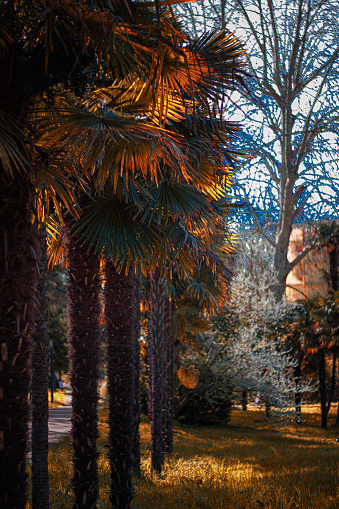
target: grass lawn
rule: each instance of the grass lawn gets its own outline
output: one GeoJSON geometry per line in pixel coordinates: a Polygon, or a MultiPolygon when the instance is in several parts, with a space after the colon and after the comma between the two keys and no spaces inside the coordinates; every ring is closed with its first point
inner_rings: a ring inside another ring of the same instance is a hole
{"type": "MultiPolygon", "coordinates": [[[[174,452],[166,461],[161,479],[152,473],[150,467],[150,430],[146,420],[141,424],[142,456],[142,478],[135,481],[136,494],[133,503],[134,509],[284,509],[339,509],[338,478],[339,442],[335,442],[339,429],[334,427],[336,409],[332,409],[329,420],[329,429],[325,431],[320,428],[319,406],[302,407],[304,423],[300,426],[285,423],[279,429],[266,422],[261,412],[253,408],[245,413],[234,407],[229,428],[211,427],[198,428],[176,424],[174,430],[174,452]]],[[[69,481],[71,474],[71,451],[68,437],[50,450],[50,487],[51,509],[70,509],[72,499],[69,481]]],[[[101,412],[101,436],[99,444],[100,494],[98,508],[109,509],[109,466],[104,449],[107,433],[105,421],[105,410],[101,412]]]]}

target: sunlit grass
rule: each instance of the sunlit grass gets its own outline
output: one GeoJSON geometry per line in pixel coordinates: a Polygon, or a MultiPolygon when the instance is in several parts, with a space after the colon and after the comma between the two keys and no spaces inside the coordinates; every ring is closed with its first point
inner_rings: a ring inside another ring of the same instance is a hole
{"type": "Polygon", "coordinates": [[[64,389],[56,389],[53,394],[53,404],[51,401],[51,392],[49,389],[48,394],[48,403],[49,408],[58,408],[64,406],[66,403],[66,390],[64,389]]]}
{"type": "MultiPolygon", "coordinates": [[[[260,412],[252,408],[246,414],[237,408],[233,409],[229,428],[207,427],[196,428],[177,424],[174,429],[174,452],[166,461],[161,479],[150,471],[150,430],[145,418],[141,424],[142,456],[142,477],[135,481],[136,494],[132,505],[134,509],[291,509],[339,509],[338,490],[338,473],[339,443],[334,442],[339,430],[333,427],[335,420],[335,408],[331,411],[328,430],[321,430],[319,408],[314,406],[303,409],[304,421],[301,427],[292,423],[274,427],[265,420],[260,412]]],[[[70,509],[72,497],[69,482],[71,475],[71,457],[70,440],[68,436],[62,441],[50,450],[50,481],[51,509],[70,509]]],[[[99,442],[100,498],[98,508],[109,509],[109,465],[106,457],[104,445],[107,439],[107,426],[104,421],[105,411],[101,411],[101,437],[99,442]]]]}

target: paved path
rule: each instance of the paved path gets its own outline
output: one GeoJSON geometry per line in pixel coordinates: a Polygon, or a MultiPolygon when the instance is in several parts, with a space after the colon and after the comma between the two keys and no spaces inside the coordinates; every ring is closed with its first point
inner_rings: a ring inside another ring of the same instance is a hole
{"type": "MultiPolygon", "coordinates": [[[[64,387],[66,390],[66,404],[62,407],[49,409],[49,424],[48,422],[49,429],[48,438],[50,446],[62,439],[66,435],[70,433],[71,429],[71,418],[72,414],[71,397],[71,389],[70,385],[65,385],[64,387]]],[[[29,450],[27,457],[28,461],[31,461],[31,451],[29,450]]],[[[30,449],[30,443],[29,446],[30,449]]]]}
{"type": "Polygon", "coordinates": [[[49,446],[57,442],[66,435],[70,433],[71,427],[72,406],[71,405],[71,386],[65,384],[64,388],[66,389],[66,404],[62,407],[49,409],[49,446]]]}

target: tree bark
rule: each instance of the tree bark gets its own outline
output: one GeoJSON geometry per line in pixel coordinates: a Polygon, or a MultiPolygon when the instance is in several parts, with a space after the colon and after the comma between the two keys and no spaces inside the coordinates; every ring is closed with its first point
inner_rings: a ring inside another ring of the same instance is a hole
{"type": "Polygon", "coordinates": [[[247,392],[248,391],[244,390],[242,392],[242,411],[245,412],[247,411],[247,392]]]}
{"type": "Polygon", "coordinates": [[[174,408],[174,357],[175,339],[172,332],[172,312],[173,314],[172,304],[167,297],[166,302],[166,308],[165,353],[165,371],[163,421],[163,431],[162,431],[164,446],[164,453],[171,453],[173,449],[173,434],[174,408]]]}
{"type": "Polygon", "coordinates": [[[326,369],[325,354],[323,349],[320,349],[319,352],[320,357],[320,361],[318,370],[319,378],[319,392],[321,408],[321,427],[325,429],[327,428],[327,424],[326,393],[326,369]]]}
{"type": "Polygon", "coordinates": [[[275,298],[278,303],[281,300],[285,292],[287,276],[290,270],[289,263],[287,256],[290,237],[292,230],[293,216],[295,205],[293,190],[297,174],[294,167],[295,162],[292,153],[292,142],[291,137],[292,127],[291,92],[287,87],[284,103],[280,105],[281,110],[282,128],[284,135],[281,139],[280,189],[279,198],[279,217],[275,241],[276,245],[273,260],[273,264],[277,278],[278,285],[274,290],[275,298]]]}
{"type": "Polygon", "coordinates": [[[148,341],[150,368],[149,372],[150,376],[150,390],[151,412],[150,418],[151,422],[151,446],[152,468],[160,475],[164,459],[164,451],[162,431],[163,427],[163,404],[165,380],[164,378],[165,364],[165,320],[166,304],[165,281],[164,275],[160,274],[160,268],[150,275],[151,287],[151,294],[150,325],[148,333],[148,341]]]}
{"type": "Polygon", "coordinates": [[[35,294],[37,282],[37,265],[39,242],[37,231],[32,224],[32,187],[22,176],[17,175],[16,180],[8,181],[3,177],[0,181],[0,313],[1,319],[0,332],[0,509],[24,509],[26,505],[26,492],[27,484],[26,459],[29,412],[28,397],[30,382],[30,368],[29,361],[32,345],[30,337],[34,327],[35,303],[35,294]]]}
{"type": "Polygon", "coordinates": [[[268,403],[265,403],[265,413],[267,418],[270,418],[272,414],[271,407],[272,406],[268,403]]]}
{"type": "Polygon", "coordinates": [[[337,346],[334,346],[332,352],[332,356],[333,362],[332,367],[331,382],[329,392],[328,400],[326,409],[326,413],[328,414],[331,406],[332,401],[336,383],[336,368],[337,350],[337,346]]]}
{"type": "Polygon", "coordinates": [[[133,416],[135,409],[135,365],[135,326],[136,314],[134,288],[135,277],[132,267],[127,274],[123,270],[119,275],[113,262],[106,262],[105,307],[107,350],[107,364],[109,407],[109,448],[108,453],[111,469],[111,491],[110,498],[113,508],[130,509],[133,496],[133,489],[131,475],[131,471],[133,463],[133,438],[135,427],[133,416]]]}
{"type": "Polygon", "coordinates": [[[68,236],[67,240],[68,254],[69,280],[68,287],[70,328],[69,332],[70,340],[72,403],[73,408],[72,421],[73,466],[74,470],[72,482],[74,496],[73,509],[95,509],[98,496],[98,489],[97,454],[96,442],[98,435],[98,383],[101,333],[99,320],[101,308],[100,302],[101,280],[99,275],[100,261],[94,253],[86,251],[80,244],[75,237],[68,236]]]}
{"type": "Polygon", "coordinates": [[[338,272],[338,249],[334,245],[332,249],[329,253],[329,267],[330,277],[331,289],[334,291],[338,291],[339,287],[338,272]]]}
{"type": "Polygon", "coordinates": [[[48,285],[47,236],[44,224],[39,230],[41,254],[40,267],[40,274],[37,292],[37,298],[40,304],[36,319],[36,329],[33,337],[34,345],[32,360],[32,379],[31,390],[32,424],[31,442],[32,454],[32,509],[49,509],[49,486],[48,463],[48,386],[49,364],[49,345],[48,322],[48,285]]]}
{"type": "MultiPolygon", "coordinates": [[[[300,391],[296,391],[295,396],[295,405],[296,415],[295,420],[296,424],[300,424],[301,422],[301,402],[302,400],[300,391]]],[[[297,386],[300,384],[301,380],[301,350],[299,349],[296,355],[297,359],[297,364],[294,369],[294,378],[297,386]]]]}
{"type": "Polygon", "coordinates": [[[141,312],[140,308],[141,300],[141,279],[139,275],[135,280],[134,298],[135,316],[133,331],[135,347],[135,359],[134,382],[134,392],[133,415],[133,444],[132,448],[133,460],[133,470],[135,475],[139,477],[141,473],[141,464],[140,441],[139,431],[140,421],[140,411],[141,413],[140,404],[140,345],[139,340],[141,324],[141,312]]]}

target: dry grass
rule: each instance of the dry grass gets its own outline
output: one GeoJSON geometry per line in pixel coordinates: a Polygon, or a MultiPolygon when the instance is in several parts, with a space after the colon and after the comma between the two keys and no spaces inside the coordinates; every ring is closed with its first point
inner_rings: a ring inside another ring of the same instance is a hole
{"type": "MultiPolygon", "coordinates": [[[[150,438],[149,425],[143,421],[141,425],[141,434],[143,455],[141,479],[135,481],[136,495],[132,505],[134,509],[310,509],[339,509],[338,488],[338,473],[339,443],[334,442],[339,430],[334,428],[335,410],[330,413],[329,430],[321,430],[319,409],[313,406],[304,408],[304,422],[302,426],[291,424],[282,426],[278,429],[265,421],[261,413],[254,409],[244,413],[236,408],[232,411],[232,418],[229,428],[205,427],[199,428],[175,425],[174,453],[167,459],[161,479],[152,473],[150,467],[150,438]]],[[[70,509],[72,499],[69,481],[71,474],[71,451],[69,445],[70,438],[66,438],[50,450],[51,509],[70,509]]],[[[101,488],[98,508],[109,509],[109,466],[103,449],[107,433],[107,426],[102,420],[99,447],[101,453],[99,463],[101,488]]]]}

